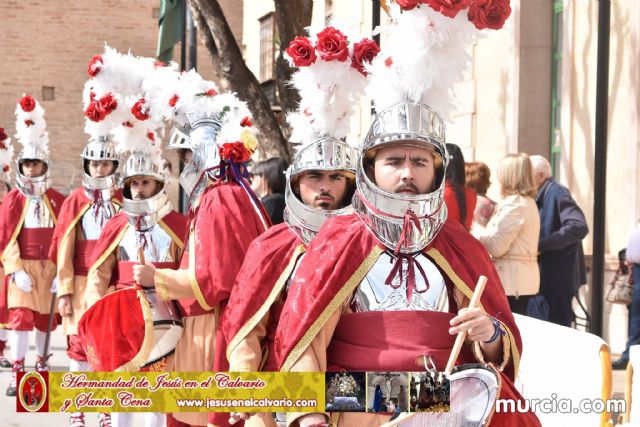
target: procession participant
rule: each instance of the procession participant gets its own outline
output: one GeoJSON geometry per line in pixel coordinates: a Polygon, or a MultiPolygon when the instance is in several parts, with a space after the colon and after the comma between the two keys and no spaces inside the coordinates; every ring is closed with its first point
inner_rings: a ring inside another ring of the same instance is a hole
{"type": "MultiPolygon", "coordinates": [[[[232,93],[218,94],[215,84],[204,80],[193,70],[174,79],[175,83],[160,85],[153,81],[148,82],[147,96],[152,107],[159,105],[166,110],[165,116],[176,122],[168,148],[180,148],[190,152],[190,159],[180,177],[180,182],[190,201],[187,246],[182,258],[180,270],[158,269],[150,265],[134,266],[134,278],[143,285],[154,285],[161,298],[178,300],[184,322],[185,330],[166,369],[174,371],[227,371],[228,367],[224,353],[226,347],[222,334],[217,334],[220,317],[226,306],[230,291],[250,242],[267,229],[270,224],[266,213],[246,180],[246,163],[258,146],[248,107],[232,93]],[[162,86],[165,90],[154,90],[162,86]]],[[[193,413],[168,414],[168,425],[207,425],[207,413],[193,413]]],[[[225,418],[216,424],[225,424],[229,414],[222,414],[225,418]]]]}
{"type": "MultiPolygon", "coordinates": [[[[451,84],[462,78],[465,62],[462,51],[470,24],[460,19],[450,20],[426,4],[401,8],[392,4],[391,24],[383,30],[386,36],[382,52],[372,63],[370,91],[377,113],[359,152],[356,174],[357,191],[353,201],[354,215],[334,217],[328,220],[309,246],[291,285],[275,335],[274,348],[282,371],[414,371],[429,364],[443,372],[457,333],[465,331],[468,338],[456,363],[489,362],[495,366],[486,365],[502,398],[521,398],[512,383],[517,373],[521,347],[520,337],[498,276],[485,249],[462,226],[446,221],[447,209],[443,201],[444,177],[449,157],[445,148],[445,127],[437,109],[445,113],[451,84]],[[467,308],[480,275],[489,277],[478,308],[467,308]]],[[[493,413],[493,404],[483,405],[482,422],[494,425],[540,425],[534,415],[493,413]]],[[[380,425],[389,420],[389,416],[377,414],[342,413],[331,416],[331,425],[380,425]]],[[[287,424],[304,426],[327,423],[325,414],[288,414],[287,424]]],[[[429,415],[418,415],[418,422],[429,422],[429,415]]],[[[460,390],[452,382],[452,393],[465,393],[460,390]]],[[[473,22],[473,5],[467,14],[473,22]]]]}
{"type": "MultiPolygon", "coordinates": [[[[78,323],[87,308],[86,288],[89,259],[105,224],[120,208],[122,201],[122,193],[117,188],[117,178],[118,158],[110,133],[111,129],[118,125],[117,112],[118,104],[112,93],[104,89],[107,85],[108,73],[90,72],[90,79],[86,82],[83,99],[86,124],[84,130],[91,136],[82,153],[83,181],[81,186],[71,192],[63,204],[53,238],[49,257],[57,266],[58,288],[58,310],[62,318],[63,333],[67,336],[67,355],[70,359],[69,370],[73,372],[86,372],[91,370],[77,333],[78,323]]],[[[84,413],[77,412],[70,415],[71,425],[75,427],[84,426],[84,413]]],[[[109,70],[112,52],[108,52],[101,60],[103,68],[109,70]]],[[[110,413],[100,413],[100,426],[110,425],[110,413]]]]}
{"type": "MultiPolygon", "coordinates": [[[[10,190],[10,178],[11,164],[13,160],[14,150],[10,139],[3,128],[0,128],[0,211],[1,209],[2,201],[10,190]]],[[[9,314],[7,304],[7,287],[5,283],[5,278],[4,269],[0,261],[0,367],[9,368],[13,365],[4,355],[8,338],[8,329],[9,314]]]]}
{"type": "MultiPolygon", "coordinates": [[[[47,257],[54,228],[64,196],[50,187],[49,141],[43,109],[31,95],[23,95],[16,109],[16,123],[17,137],[23,148],[17,160],[16,188],[8,193],[3,200],[0,222],[3,226],[0,235],[0,247],[5,274],[11,276],[8,280],[8,299],[11,354],[13,365],[11,382],[7,390],[7,396],[16,396],[16,373],[24,370],[24,362],[29,344],[29,331],[36,330],[37,371],[48,371],[50,354],[45,354],[45,344],[47,337],[52,295],[51,290],[55,275],[55,266],[47,257]]],[[[54,329],[57,324],[57,317],[53,323],[54,329]]]]}
{"type": "MultiPolygon", "coordinates": [[[[349,58],[353,58],[353,62],[322,58],[323,50],[316,46],[314,54],[318,58],[312,63],[304,62],[297,53],[297,48],[316,45],[313,41],[305,37],[296,37],[287,50],[292,65],[299,67],[292,80],[301,97],[299,110],[288,115],[287,120],[292,128],[291,140],[298,151],[286,175],[284,223],[275,226],[252,242],[246,255],[230,297],[228,307],[220,324],[229,343],[226,352],[230,364],[229,370],[234,372],[277,371],[278,367],[274,358],[273,337],[282,305],[286,297],[286,289],[307,246],[327,218],[352,212],[350,205],[355,188],[355,147],[342,140],[350,133],[351,119],[365,85],[365,76],[362,72],[362,63],[354,58],[362,58],[369,62],[379,49],[374,40],[360,39],[352,46],[349,58]],[[326,99],[330,101],[318,103],[318,99],[326,99]]],[[[275,425],[271,414],[260,414],[251,420],[252,424],[275,425]]],[[[249,419],[250,413],[232,413],[232,421],[242,418],[249,419]]],[[[332,32],[343,34],[329,26],[318,34],[317,38],[332,32]]]]}
{"type": "MultiPolygon", "coordinates": [[[[78,334],[83,344],[88,361],[94,371],[164,371],[168,354],[174,349],[182,330],[181,322],[175,304],[160,301],[154,290],[141,287],[133,279],[133,264],[147,262],[170,268],[177,268],[182,251],[185,217],[173,210],[167,195],[167,178],[164,173],[160,144],[160,131],[163,121],[160,115],[150,109],[144,98],[140,97],[142,80],[154,69],[153,60],[115,53],[108,48],[100,62],[107,68],[112,61],[116,66],[107,73],[114,78],[112,94],[118,103],[124,105],[122,122],[111,130],[118,154],[125,160],[123,171],[123,203],[121,211],[107,221],[92,252],[87,280],[87,303],[89,307],[80,320],[78,334]],[[112,285],[116,290],[110,294],[112,285]]],[[[129,426],[133,420],[131,413],[112,413],[112,423],[116,426],[129,426]]],[[[146,425],[165,426],[164,413],[145,413],[146,425]]]]}

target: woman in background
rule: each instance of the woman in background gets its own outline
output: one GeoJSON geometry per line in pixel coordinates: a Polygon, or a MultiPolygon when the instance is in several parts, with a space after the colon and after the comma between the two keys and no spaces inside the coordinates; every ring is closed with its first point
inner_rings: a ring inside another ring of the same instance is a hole
{"type": "Polygon", "coordinates": [[[488,189],[491,184],[490,179],[491,173],[489,168],[485,163],[477,161],[465,163],[465,170],[466,186],[476,192],[477,196],[477,202],[473,217],[472,230],[478,227],[485,228],[495,211],[497,204],[486,195],[488,189]]]}
{"type": "Polygon", "coordinates": [[[446,147],[447,153],[452,157],[446,169],[444,198],[448,212],[447,220],[451,220],[456,221],[463,225],[467,230],[470,230],[473,218],[473,214],[476,204],[476,194],[472,189],[465,187],[465,165],[463,153],[457,145],[448,143],[447,142],[446,147]]]}
{"type": "Polygon", "coordinates": [[[289,165],[287,161],[281,158],[275,157],[255,164],[251,171],[252,181],[252,188],[260,199],[265,208],[270,218],[273,225],[283,222],[283,214],[285,207],[285,198],[284,194],[286,186],[286,179],[285,172],[289,165]]]}
{"type": "Polygon", "coordinates": [[[501,160],[497,172],[498,181],[500,185],[502,199],[498,202],[496,212],[484,230],[477,230],[475,234],[479,241],[483,243],[491,256],[505,290],[512,312],[525,315],[530,297],[538,293],[540,285],[540,275],[537,260],[538,241],[540,232],[540,218],[535,199],[537,192],[532,165],[528,155],[524,153],[508,155],[501,160]]]}

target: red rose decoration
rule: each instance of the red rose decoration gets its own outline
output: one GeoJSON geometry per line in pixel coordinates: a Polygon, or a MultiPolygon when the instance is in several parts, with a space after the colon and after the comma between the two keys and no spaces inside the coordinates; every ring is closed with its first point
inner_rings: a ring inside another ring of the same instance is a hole
{"type": "Polygon", "coordinates": [[[411,10],[415,8],[419,3],[424,3],[424,0],[423,1],[415,0],[395,0],[399,7],[400,6],[401,10],[411,10]]]}
{"type": "Polygon", "coordinates": [[[132,114],[139,120],[143,121],[149,119],[149,116],[150,117],[148,113],[149,109],[145,105],[146,101],[143,97],[135,103],[131,109],[132,114]]]}
{"type": "Polygon", "coordinates": [[[4,165],[3,168],[3,172],[8,173],[10,169],[9,165],[4,165]]]}
{"type": "Polygon", "coordinates": [[[86,117],[90,120],[95,122],[99,122],[103,120],[106,116],[105,111],[101,108],[99,102],[93,101],[90,102],[86,109],[84,113],[86,117]]]}
{"type": "Polygon", "coordinates": [[[155,134],[152,132],[147,132],[147,137],[150,141],[155,142],[155,134]]]}
{"type": "Polygon", "coordinates": [[[20,101],[20,105],[23,111],[28,113],[34,110],[36,106],[36,102],[34,98],[32,96],[28,95],[24,95],[21,99],[20,101]]]}
{"type": "Polygon", "coordinates": [[[317,34],[317,41],[316,48],[320,55],[321,59],[328,61],[334,61],[334,60],[342,62],[346,61],[349,55],[347,39],[340,31],[332,27],[327,27],[321,32],[317,34]]]}
{"type": "Polygon", "coordinates": [[[198,92],[197,96],[214,96],[218,94],[216,90],[215,89],[211,89],[205,92],[199,93],[198,92]]]}
{"type": "Polygon", "coordinates": [[[8,137],[8,136],[5,132],[4,128],[0,128],[0,141],[3,141],[7,139],[8,137]]]}
{"type": "Polygon", "coordinates": [[[179,96],[177,95],[173,95],[170,99],[168,103],[169,103],[170,107],[175,107],[179,99],[179,96]]]}
{"type": "Polygon", "coordinates": [[[91,77],[95,77],[101,70],[103,65],[102,58],[100,55],[94,55],[90,61],[88,67],[88,73],[91,77]]]}
{"type": "Polygon", "coordinates": [[[508,0],[474,0],[469,9],[468,18],[476,27],[481,30],[486,28],[493,29],[501,29],[511,13],[511,8],[508,0]]]}
{"type": "Polygon", "coordinates": [[[114,111],[117,107],[117,101],[111,93],[109,93],[99,99],[99,106],[100,108],[103,112],[105,116],[109,114],[114,111]]]}
{"type": "Polygon", "coordinates": [[[235,142],[231,143],[225,143],[219,150],[220,157],[224,160],[231,161],[235,163],[242,163],[246,162],[250,160],[251,156],[248,150],[247,150],[242,142],[235,142]]]}
{"type": "Polygon", "coordinates": [[[251,119],[248,117],[244,117],[241,122],[241,126],[244,127],[250,127],[253,125],[251,119]]]}
{"type": "Polygon", "coordinates": [[[0,141],[0,149],[2,150],[6,150],[7,148],[8,147],[4,144],[5,143],[0,141]]]}
{"type": "Polygon", "coordinates": [[[292,59],[293,62],[296,67],[301,67],[308,66],[316,62],[316,55],[315,50],[308,38],[299,36],[290,42],[288,48],[284,50],[292,59]]]}
{"type": "Polygon", "coordinates": [[[25,125],[28,127],[29,127],[35,124],[35,122],[29,119],[25,120],[24,121],[25,125]]]}
{"type": "Polygon", "coordinates": [[[358,71],[365,76],[367,76],[367,72],[364,69],[364,63],[370,63],[377,55],[380,51],[380,47],[378,45],[375,41],[370,39],[364,38],[359,43],[355,43],[353,51],[352,60],[352,67],[358,71]]]}
{"type": "Polygon", "coordinates": [[[473,0],[425,0],[422,2],[427,4],[436,11],[440,12],[444,15],[448,17],[453,18],[457,15],[459,11],[468,8],[472,1],[473,0]]]}

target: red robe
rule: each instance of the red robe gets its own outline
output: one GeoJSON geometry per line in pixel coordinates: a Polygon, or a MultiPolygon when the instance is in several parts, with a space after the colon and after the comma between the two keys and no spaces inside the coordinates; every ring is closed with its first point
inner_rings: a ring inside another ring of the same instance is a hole
{"type": "MultiPolygon", "coordinates": [[[[352,295],[385,248],[354,214],[329,219],[307,249],[305,258],[298,268],[282,312],[275,338],[276,355],[282,371],[288,371],[319,332],[328,318],[352,295]]],[[[485,248],[457,223],[447,222],[430,245],[421,252],[439,268],[443,276],[449,293],[450,313],[457,313],[458,308],[453,297],[454,288],[459,289],[467,298],[471,297],[479,276],[484,275],[488,279],[480,304],[488,314],[500,320],[507,332],[503,339],[509,343],[510,351],[509,364],[504,368],[502,393],[521,398],[510,382],[516,378],[522,345],[521,339],[499,278],[485,248]]],[[[449,336],[447,328],[443,327],[438,338],[451,348],[455,337],[449,336]]],[[[509,425],[515,420],[505,420],[504,413],[493,417],[492,425],[509,425]]],[[[476,362],[469,351],[463,351],[458,359],[459,364],[476,362]]],[[[517,425],[527,425],[525,420],[532,422],[528,425],[539,425],[533,414],[531,421],[520,413],[517,425]]],[[[379,348],[380,359],[392,360],[407,354],[400,352],[390,357],[379,348]]],[[[364,313],[369,316],[384,316],[391,312],[364,313]]],[[[329,367],[336,362],[328,352],[327,363],[329,367]]],[[[453,316],[435,312],[434,317],[453,316]]],[[[437,365],[439,370],[444,370],[444,365],[437,365]]],[[[379,370],[389,370],[381,365],[379,370]]],[[[338,335],[338,339],[350,338],[338,335]]],[[[342,354],[334,359],[345,358],[342,354]]],[[[358,365],[357,359],[352,365],[358,365]]]]}
{"type": "MultiPolygon", "coordinates": [[[[81,318],[78,329],[78,335],[84,344],[86,356],[94,371],[137,371],[145,362],[153,344],[153,322],[151,309],[142,291],[135,287],[129,287],[108,295],[92,306],[81,318]]],[[[91,269],[98,268],[111,253],[116,250],[122,232],[129,220],[122,210],[108,221],[102,231],[98,242],[91,257],[91,269]]],[[[179,247],[183,246],[182,238],[186,222],[185,217],[174,210],[160,219],[159,224],[179,247]]],[[[116,283],[120,279],[113,273],[111,283],[116,283]]]]}
{"type": "MultiPolygon", "coordinates": [[[[52,240],[49,253],[49,258],[53,262],[57,264],[57,253],[58,245],[71,228],[75,227],[82,218],[83,214],[92,206],[92,202],[87,196],[84,187],[77,188],[67,197],[62,205],[54,234],[52,240]]],[[[122,202],[122,192],[119,188],[111,199],[112,203],[120,205],[122,202]]]]}
{"type": "MultiPolygon", "coordinates": [[[[0,252],[2,252],[17,232],[19,227],[22,227],[24,220],[23,212],[24,212],[27,198],[15,187],[4,197],[0,214],[0,224],[3,224],[0,228],[0,252]]],[[[55,225],[65,198],[65,196],[52,188],[49,188],[43,197],[44,203],[51,207],[53,220],[55,225]]]]}
{"type": "Polygon", "coordinates": [[[252,242],[246,254],[244,263],[238,275],[225,312],[220,324],[226,339],[229,344],[227,348],[227,359],[234,347],[257,325],[267,312],[270,312],[267,334],[262,346],[268,350],[268,359],[264,366],[265,370],[278,370],[273,353],[273,336],[278,319],[281,303],[277,301],[294,269],[299,255],[304,252],[305,245],[296,233],[284,222],[273,227],[252,242]]]}

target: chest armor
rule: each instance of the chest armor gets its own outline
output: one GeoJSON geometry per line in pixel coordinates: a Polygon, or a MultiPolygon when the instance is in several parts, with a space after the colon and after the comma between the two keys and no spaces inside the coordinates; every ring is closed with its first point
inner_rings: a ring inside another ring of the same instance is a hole
{"type": "Polygon", "coordinates": [[[123,261],[129,261],[138,262],[138,247],[143,245],[144,249],[145,262],[177,262],[174,258],[171,252],[171,246],[172,240],[169,234],[157,224],[143,232],[138,232],[132,227],[128,227],[127,231],[119,244],[118,256],[118,260],[123,261]]]}
{"type": "Polygon", "coordinates": [[[449,311],[448,295],[443,276],[431,260],[420,253],[414,256],[414,262],[420,265],[426,276],[427,282],[416,265],[414,267],[416,285],[412,293],[410,302],[407,298],[407,283],[409,262],[404,258],[402,266],[402,279],[398,273],[393,278],[391,285],[384,284],[395,265],[396,258],[385,251],[378,259],[375,264],[357,288],[352,301],[352,307],[356,312],[379,311],[408,310],[433,311],[449,311]]]}
{"type": "Polygon", "coordinates": [[[27,201],[28,205],[23,227],[26,228],[49,228],[54,226],[54,223],[47,205],[42,197],[27,197],[27,201]]]}
{"type": "Polygon", "coordinates": [[[115,213],[115,206],[109,201],[99,207],[94,204],[83,214],[81,225],[85,240],[97,240],[99,237],[103,227],[106,223],[115,213]]]}

